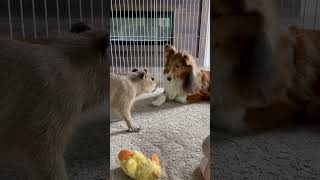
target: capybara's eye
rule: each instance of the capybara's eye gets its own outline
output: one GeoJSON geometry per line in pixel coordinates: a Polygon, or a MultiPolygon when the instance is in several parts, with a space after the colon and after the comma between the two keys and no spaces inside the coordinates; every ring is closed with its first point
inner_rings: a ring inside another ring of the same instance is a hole
{"type": "Polygon", "coordinates": [[[152,76],[151,80],[154,81],[154,78],[152,76]]]}

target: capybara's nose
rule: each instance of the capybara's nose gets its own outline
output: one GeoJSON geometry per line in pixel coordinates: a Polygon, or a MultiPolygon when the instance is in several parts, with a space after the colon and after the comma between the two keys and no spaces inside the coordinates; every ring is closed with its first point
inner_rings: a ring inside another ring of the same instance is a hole
{"type": "Polygon", "coordinates": [[[167,76],[167,80],[170,81],[173,79],[169,76],[168,78],[167,76]]]}

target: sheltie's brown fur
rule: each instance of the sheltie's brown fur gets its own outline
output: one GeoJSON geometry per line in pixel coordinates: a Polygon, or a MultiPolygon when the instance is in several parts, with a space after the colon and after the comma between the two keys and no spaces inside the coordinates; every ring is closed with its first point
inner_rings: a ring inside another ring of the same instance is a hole
{"type": "Polygon", "coordinates": [[[212,17],[214,29],[213,32],[213,55],[214,59],[213,64],[215,71],[213,71],[214,82],[213,97],[216,110],[214,114],[217,126],[231,130],[237,131],[244,128],[268,128],[288,126],[297,122],[317,119],[320,108],[318,101],[320,93],[318,77],[319,77],[320,49],[320,32],[316,31],[298,29],[281,26],[277,12],[272,0],[215,0],[213,3],[213,13],[212,17]],[[231,119],[229,113],[233,114],[231,119]]]}
{"type": "Polygon", "coordinates": [[[188,103],[193,103],[206,100],[209,100],[210,96],[210,71],[203,70],[198,67],[196,62],[193,56],[188,52],[184,50],[180,50],[178,51],[175,47],[167,45],[165,49],[166,55],[166,62],[164,68],[164,74],[167,74],[171,72],[172,78],[173,80],[177,79],[181,79],[183,81],[181,90],[183,94],[187,96],[186,99],[188,103]]]}

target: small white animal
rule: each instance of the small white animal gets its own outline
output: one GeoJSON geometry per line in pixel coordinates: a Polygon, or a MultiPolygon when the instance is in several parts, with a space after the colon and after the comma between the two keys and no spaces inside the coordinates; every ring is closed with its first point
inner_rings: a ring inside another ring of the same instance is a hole
{"type": "Polygon", "coordinates": [[[144,93],[152,92],[156,90],[157,84],[154,78],[148,73],[146,69],[143,71],[138,71],[137,69],[133,69],[131,73],[125,74],[112,74],[111,72],[110,79],[110,99],[111,109],[113,112],[118,114],[125,120],[128,127],[128,132],[137,132],[141,129],[133,126],[131,114],[131,109],[136,97],[144,93]]]}

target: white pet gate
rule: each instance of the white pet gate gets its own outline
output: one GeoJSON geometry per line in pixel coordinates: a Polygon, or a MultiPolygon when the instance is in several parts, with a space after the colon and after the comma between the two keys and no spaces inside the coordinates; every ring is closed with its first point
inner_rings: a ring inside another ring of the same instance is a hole
{"type": "Polygon", "coordinates": [[[81,21],[95,27],[110,28],[111,32],[112,52],[111,71],[115,73],[124,73],[134,68],[148,68],[160,81],[163,69],[164,59],[163,49],[165,44],[170,44],[182,49],[189,51],[197,60],[199,66],[209,68],[210,64],[209,55],[209,26],[210,28],[209,14],[210,0],[113,0],[109,1],[105,0],[2,0],[0,3],[0,34],[10,36],[13,38],[34,38],[50,36],[52,34],[58,34],[64,31],[68,31],[73,23],[81,21]],[[111,3],[111,13],[105,9],[110,5],[106,3],[111,3]],[[111,25],[107,27],[109,20],[106,15],[111,16],[111,25]]]}
{"type": "Polygon", "coordinates": [[[130,71],[133,68],[145,68],[152,72],[162,85],[162,79],[161,77],[165,60],[164,55],[164,45],[169,44],[173,45],[179,49],[184,49],[190,52],[197,60],[200,67],[205,67],[209,68],[210,64],[209,55],[209,15],[210,0],[112,0],[111,9],[111,40],[112,44],[111,49],[112,60],[111,69],[112,73],[122,73],[130,71]]]}
{"type": "MultiPolygon", "coordinates": [[[[163,70],[164,57],[163,56],[163,48],[165,44],[171,44],[179,48],[188,50],[197,60],[199,66],[209,68],[210,64],[209,56],[210,50],[210,29],[210,0],[113,0],[109,1],[105,0],[2,0],[0,3],[0,35],[15,38],[22,38],[31,37],[35,38],[48,36],[69,30],[71,25],[76,22],[82,21],[92,26],[102,28],[111,28],[112,54],[111,71],[117,73],[127,72],[134,67],[141,68],[149,68],[161,81],[161,74],[163,70]],[[107,15],[111,16],[111,25],[109,26],[107,15]],[[106,8],[111,4],[111,13],[106,8]]],[[[285,23],[309,29],[319,29],[319,0],[275,0],[281,8],[280,12],[285,23]]]]}

